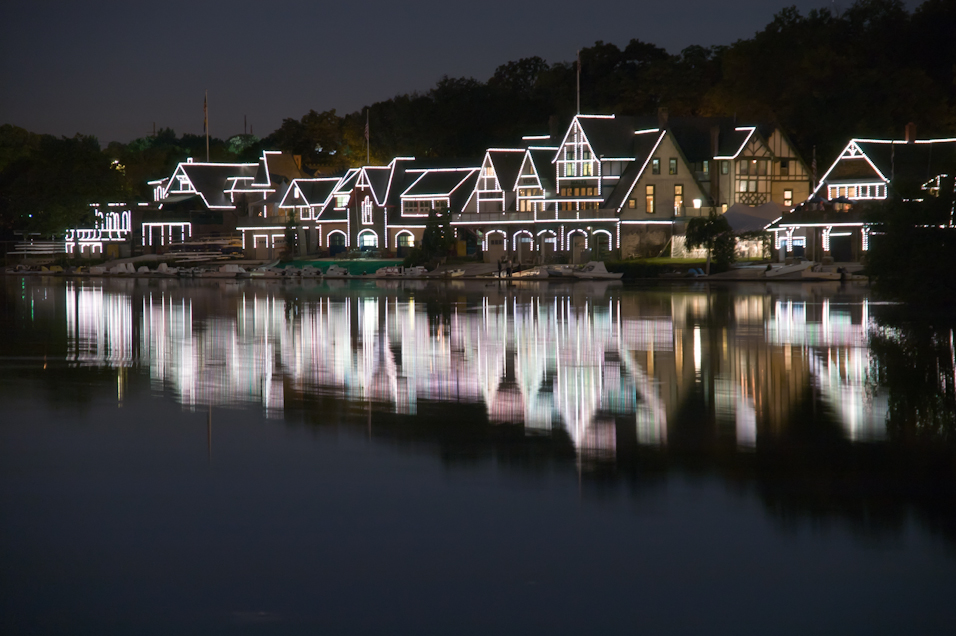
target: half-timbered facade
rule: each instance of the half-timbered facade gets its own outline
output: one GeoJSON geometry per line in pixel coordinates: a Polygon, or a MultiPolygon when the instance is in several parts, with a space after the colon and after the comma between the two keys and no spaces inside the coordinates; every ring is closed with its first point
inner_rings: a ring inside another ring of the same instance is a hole
{"type": "Polygon", "coordinates": [[[893,193],[905,199],[917,199],[936,195],[942,178],[956,173],[956,138],[940,139],[915,139],[915,130],[909,128],[905,140],[852,138],[822,177],[814,190],[815,197],[790,214],[786,214],[768,228],[774,233],[774,245],[780,257],[803,257],[813,260],[858,261],[868,249],[871,227],[856,204],[885,199],[893,193]]]}

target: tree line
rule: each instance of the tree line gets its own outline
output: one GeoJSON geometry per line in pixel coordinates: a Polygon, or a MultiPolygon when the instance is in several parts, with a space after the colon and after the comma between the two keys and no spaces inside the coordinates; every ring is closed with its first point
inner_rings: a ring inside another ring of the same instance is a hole
{"type": "MultiPolygon", "coordinates": [[[[851,136],[900,137],[906,122],[916,122],[920,136],[956,135],[956,0],[927,0],[910,13],[899,0],[857,0],[845,12],[817,8],[804,15],[792,6],[781,11],[755,36],[722,46],[691,46],[675,54],[635,38],[623,47],[600,41],[580,51],[581,110],[587,112],[650,116],[664,106],[672,116],[735,116],[742,121],[766,121],[782,126],[809,164],[814,149],[822,167],[829,164],[851,136]]],[[[563,132],[576,110],[576,61],[549,63],[537,56],[504,63],[487,79],[443,77],[431,90],[398,95],[349,114],[310,111],[299,118],[285,118],[279,128],[263,139],[247,135],[211,140],[209,157],[214,161],[254,161],[264,147],[301,155],[307,170],[331,174],[366,162],[365,125],[368,117],[372,163],[385,163],[395,156],[479,159],[487,147],[517,144],[522,135],[563,132]]],[[[205,157],[205,137],[160,129],[156,135],[101,148],[92,137],[57,138],[0,125],[0,228],[53,232],[74,223],[88,201],[116,198],[149,198],[148,180],[167,176],[186,156],[205,157]],[[57,188],[36,189],[45,182],[57,188]]]]}

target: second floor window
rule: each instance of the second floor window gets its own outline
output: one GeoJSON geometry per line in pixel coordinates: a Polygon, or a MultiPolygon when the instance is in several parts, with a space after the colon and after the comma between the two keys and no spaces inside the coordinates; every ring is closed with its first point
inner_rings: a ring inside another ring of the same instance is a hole
{"type": "Polygon", "coordinates": [[[669,170],[668,175],[678,175],[678,165],[677,158],[669,158],[669,170]]]}
{"type": "Polygon", "coordinates": [[[780,176],[789,176],[789,159],[780,159],[780,176]]]}
{"type": "Polygon", "coordinates": [[[787,188],[784,192],[784,205],[789,207],[793,205],[793,190],[787,188]]]}
{"type": "Polygon", "coordinates": [[[683,206],[683,188],[682,184],[674,184],[674,203],[675,213],[679,214],[680,210],[683,206]]]}
{"type": "Polygon", "coordinates": [[[655,211],[655,185],[647,185],[645,188],[646,212],[649,214],[653,214],[655,211]]]}
{"type": "Polygon", "coordinates": [[[362,218],[362,225],[371,225],[373,222],[373,206],[370,197],[366,196],[361,206],[362,218]]]}
{"type": "Polygon", "coordinates": [[[660,159],[655,157],[652,161],[652,175],[660,175],[660,159]]]}

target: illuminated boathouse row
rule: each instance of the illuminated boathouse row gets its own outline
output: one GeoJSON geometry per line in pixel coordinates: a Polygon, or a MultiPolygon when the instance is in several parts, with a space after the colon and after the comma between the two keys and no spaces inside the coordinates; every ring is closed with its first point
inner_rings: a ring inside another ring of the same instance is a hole
{"type": "MultiPolygon", "coordinates": [[[[562,134],[526,136],[516,147],[490,149],[472,165],[455,165],[439,160],[396,156],[387,166],[362,166],[337,176],[306,175],[294,157],[266,151],[258,164],[181,163],[170,177],[152,182],[156,211],[152,233],[142,244],[150,249],[187,221],[195,234],[197,220],[216,231],[239,231],[247,257],[273,258],[285,244],[290,219],[295,226],[296,255],[334,255],[351,250],[375,250],[401,253],[420,243],[430,212],[447,209],[457,238],[472,250],[481,249],[490,263],[505,255],[520,261],[544,261],[557,252],[575,260],[598,255],[629,257],[656,255],[683,231],[686,218],[725,211],[732,205],[774,205],[779,211],[807,198],[811,192],[810,171],[778,127],[758,124],[742,125],[729,118],[669,118],[664,111],[656,117],[620,117],[612,115],[577,115],[562,134]]],[[[683,241],[675,241],[675,255],[683,255],[683,241]]]]}

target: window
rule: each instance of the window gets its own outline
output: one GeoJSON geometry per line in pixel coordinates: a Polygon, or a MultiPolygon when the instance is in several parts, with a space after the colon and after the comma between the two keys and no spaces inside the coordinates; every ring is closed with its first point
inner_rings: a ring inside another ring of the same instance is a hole
{"type": "Polygon", "coordinates": [[[373,206],[370,197],[366,196],[361,206],[362,218],[362,225],[371,225],[373,222],[373,206]]]}
{"type": "Polygon", "coordinates": [[[484,167],[483,176],[488,177],[493,177],[494,175],[494,170],[493,166],[489,165],[488,165],[484,167]]]}
{"type": "Polygon", "coordinates": [[[373,249],[378,246],[378,237],[374,232],[366,231],[359,235],[359,244],[360,248],[373,249]]]}
{"type": "Polygon", "coordinates": [[[653,214],[655,211],[655,185],[647,185],[645,188],[646,210],[647,214],[653,214]]]}
{"type": "Polygon", "coordinates": [[[652,161],[652,175],[660,175],[660,159],[655,157],[652,161]]]}
{"type": "Polygon", "coordinates": [[[739,174],[745,176],[749,174],[749,170],[750,164],[748,160],[738,161],[738,168],[739,174]]]}
{"type": "Polygon", "coordinates": [[[592,164],[589,162],[582,164],[582,176],[592,176],[592,164]]]}
{"type": "Polygon", "coordinates": [[[678,169],[677,158],[669,158],[669,175],[678,175],[678,169]]]}
{"type": "Polygon", "coordinates": [[[410,234],[404,233],[397,236],[397,243],[398,247],[403,248],[401,247],[409,248],[414,247],[414,237],[410,234]]]}
{"type": "Polygon", "coordinates": [[[726,160],[720,162],[721,164],[721,174],[725,175],[729,174],[729,170],[730,162],[726,160]]]}
{"type": "Polygon", "coordinates": [[[680,214],[680,210],[683,206],[683,188],[682,184],[674,184],[674,204],[675,214],[680,214]]]}
{"type": "Polygon", "coordinates": [[[793,205],[793,190],[787,188],[784,192],[784,205],[789,207],[793,205]]]}
{"type": "Polygon", "coordinates": [[[789,159],[780,159],[780,176],[789,176],[789,159]]]}
{"type": "Polygon", "coordinates": [[[637,203],[636,199],[632,198],[629,198],[627,203],[627,207],[630,209],[636,209],[637,207],[637,203]]]}
{"type": "Polygon", "coordinates": [[[709,177],[710,165],[710,161],[706,160],[702,162],[702,171],[705,177],[709,177]]]}
{"type": "Polygon", "coordinates": [[[756,163],[757,170],[757,174],[761,176],[766,176],[768,168],[768,160],[757,160],[756,163]]]}

